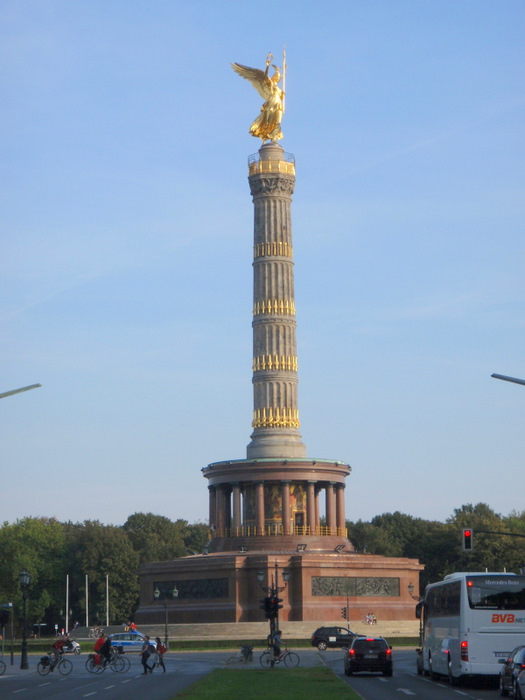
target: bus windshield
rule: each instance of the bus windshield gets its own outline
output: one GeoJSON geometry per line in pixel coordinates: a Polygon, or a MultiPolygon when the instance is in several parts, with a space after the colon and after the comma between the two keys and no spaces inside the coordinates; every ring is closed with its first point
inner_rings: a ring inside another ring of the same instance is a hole
{"type": "Polygon", "coordinates": [[[475,575],[467,577],[466,583],[469,605],[471,609],[520,610],[525,610],[525,576],[506,576],[475,575]]]}

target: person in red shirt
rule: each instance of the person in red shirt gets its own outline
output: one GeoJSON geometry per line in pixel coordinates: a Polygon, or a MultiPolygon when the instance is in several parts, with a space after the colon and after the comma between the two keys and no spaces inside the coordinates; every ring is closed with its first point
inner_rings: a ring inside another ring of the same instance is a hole
{"type": "Polygon", "coordinates": [[[64,644],[66,643],[66,637],[61,635],[55,642],[52,649],[54,655],[54,659],[51,664],[50,671],[53,671],[58,662],[63,651],[64,644]]]}
{"type": "Polygon", "coordinates": [[[163,657],[166,652],[166,648],[159,637],[157,637],[155,641],[156,641],[156,648],[158,656],[159,661],[159,665],[163,668],[163,673],[167,672],[164,664],[163,657]]]}
{"type": "Polygon", "coordinates": [[[94,651],[100,655],[104,660],[106,664],[110,661],[110,657],[111,639],[104,633],[102,633],[98,640],[95,643],[94,647],[94,651]]]}
{"type": "Polygon", "coordinates": [[[106,635],[102,632],[101,635],[94,645],[94,651],[100,654],[100,650],[103,645],[104,644],[106,639],[106,635]]]}

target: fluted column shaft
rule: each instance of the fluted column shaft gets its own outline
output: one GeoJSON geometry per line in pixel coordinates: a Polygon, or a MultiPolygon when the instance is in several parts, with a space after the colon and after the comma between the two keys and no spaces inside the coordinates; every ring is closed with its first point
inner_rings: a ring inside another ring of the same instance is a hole
{"type": "Polygon", "coordinates": [[[291,215],[291,201],[295,183],[295,166],[292,160],[286,160],[283,150],[278,144],[266,144],[260,150],[257,158],[250,166],[249,184],[254,204],[254,240],[253,359],[253,392],[254,400],[252,441],[248,447],[248,458],[281,457],[303,457],[307,454],[299,433],[297,358],[294,281],[291,215]]]}

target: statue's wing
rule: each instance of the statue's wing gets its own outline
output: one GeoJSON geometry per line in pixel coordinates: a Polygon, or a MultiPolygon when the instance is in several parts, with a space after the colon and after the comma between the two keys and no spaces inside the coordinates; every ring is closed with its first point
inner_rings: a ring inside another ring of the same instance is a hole
{"type": "Polygon", "coordinates": [[[251,68],[237,63],[231,63],[232,69],[242,77],[250,81],[257,91],[265,100],[269,98],[271,94],[270,85],[271,81],[264,71],[255,68],[251,68]]]}

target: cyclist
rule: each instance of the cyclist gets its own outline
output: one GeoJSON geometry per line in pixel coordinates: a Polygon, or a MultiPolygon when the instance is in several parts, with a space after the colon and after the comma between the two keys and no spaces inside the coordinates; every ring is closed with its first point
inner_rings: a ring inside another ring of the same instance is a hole
{"type": "Polygon", "coordinates": [[[272,647],[275,661],[278,661],[281,651],[281,636],[282,632],[280,630],[276,630],[273,635],[272,643],[272,647]]]}
{"type": "Polygon", "coordinates": [[[58,662],[62,653],[63,653],[63,648],[66,643],[66,636],[60,636],[53,645],[52,649],[54,657],[53,661],[51,662],[50,671],[54,671],[54,669],[58,662]]]}
{"type": "Polygon", "coordinates": [[[104,660],[105,664],[109,662],[110,658],[110,654],[111,642],[110,638],[106,636],[106,635],[103,631],[100,637],[95,643],[94,647],[94,651],[104,660]]]}

